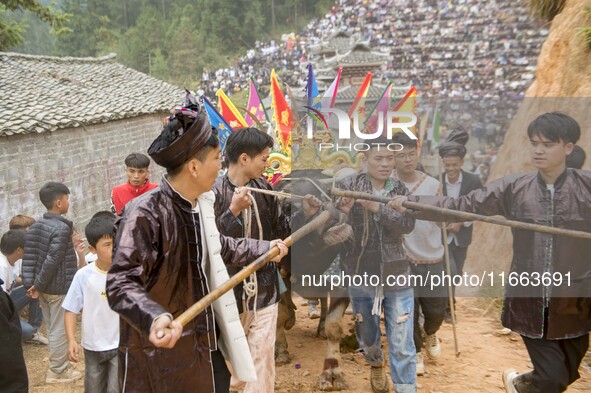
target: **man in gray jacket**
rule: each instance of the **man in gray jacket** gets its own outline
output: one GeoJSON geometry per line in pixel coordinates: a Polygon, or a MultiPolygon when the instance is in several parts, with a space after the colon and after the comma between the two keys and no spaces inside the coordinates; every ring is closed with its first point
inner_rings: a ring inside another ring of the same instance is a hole
{"type": "Polygon", "coordinates": [[[69,208],[69,189],[63,184],[55,182],[47,182],[39,191],[40,200],[48,210],[41,219],[32,225],[25,235],[25,243],[22,267],[23,282],[28,291],[28,295],[34,298],[39,298],[49,343],[49,368],[46,375],[46,383],[56,383],[72,381],[81,377],[79,372],[68,369],[69,363],[67,359],[67,342],[64,324],[64,311],[61,306],[64,298],[69,288],[77,269],[77,258],[72,239],[73,229],[73,223],[64,217],[69,208]]]}

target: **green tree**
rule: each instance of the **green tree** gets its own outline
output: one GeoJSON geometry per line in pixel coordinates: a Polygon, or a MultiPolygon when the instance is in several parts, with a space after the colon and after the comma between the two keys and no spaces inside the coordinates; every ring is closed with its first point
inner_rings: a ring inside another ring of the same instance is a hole
{"type": "Polygon", "coordinates": [[[6,20],[5,18],[7,11],[29,11],[37,16],[44,22],[48,23],[57,34],[66,33],[65,23],[67,22],[70,15],[61,12],[50,6],[45,6],[34,0],[0,0],[0,50],[6,50],[22,43],[23,39],[23,34],[27,27],[26,21],[17,22],[13,20],[6,20]]]}

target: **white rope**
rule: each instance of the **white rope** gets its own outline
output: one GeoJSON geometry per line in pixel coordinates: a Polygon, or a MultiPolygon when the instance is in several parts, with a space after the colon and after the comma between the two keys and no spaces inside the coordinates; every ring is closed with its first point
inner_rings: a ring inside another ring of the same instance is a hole
{"type": "MultiPolygon", "coordinates": [[[[263,233],[258,206],[254,197],[251,193],[247,194],[251,201],[252,207],[248,207],[242,211],[242,215],[244,226],[244,233],[245,237],[250,238],[252,235],[252,214],[253,210],[257,223],[259,240],[263,240],[263,233]]],[[[249,301],[254,298],[254,303],[253,314],[254,312],[253,324],[256,324],[257,316],[258,285],[257,280],[256,272],[253,272],[248,278],[243,281],[244,294],[246,295],[246,299],[243,299],[245,311],[249,311],[249,301]]]]}

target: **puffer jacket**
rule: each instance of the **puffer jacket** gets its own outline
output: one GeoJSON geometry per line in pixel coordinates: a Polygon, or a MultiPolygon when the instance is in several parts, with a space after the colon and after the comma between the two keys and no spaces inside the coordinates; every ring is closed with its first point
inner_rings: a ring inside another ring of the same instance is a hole
{"type": "MultiPolygon", "coordinates": [[[[505,286],[505,300],[502,316],[503,325],[511,330],[531,338],[561,339],[578,337],[591,331],[591,265],[588,260],[591,250],[591,240],[555,235],[513,228],[513,254],[510,273],[535,280],[529,285],[512,285],[508,281],[505,286]],[[551,277],[556,272],[556,280],[550,282],[558,284],[558,277],[562,277],[562,284],[545,286],[535,282],[536,275],[551,277]]],[[[512,220],[586,232],[591,232],[591,172],[567,168],[557,179],[554,185],[554,198],[538,172],[507,176],[458,198],[423,196],[411,196],[408,200],[435,206],[487,215],[501,215],[512,220]]],[[[437,213],[414,212],[415,218],[444,221],[444,217],[437,213]]],[[[494,256],[482,256],[494,262],[494,256]]]]}
{"type": "MultiPolygon", "coordinates": [[[[367,241],[364,247],[362,243],[365,222],[364,209],[356,202],[349,214],[349,222],[352,227],[355,238],[352,247],[348,247],[343,258],[343,267],[348,275],[360,274],[377,275],[384,278],[388,275],[404,275],[410,273],[410,266],[403,245],[403,235],[412,232],[416,220],[409,214],[400,214],[396,210],[389,208],[382,204],[378,213],[369,213],[367,223],[367,241]]],[[[369,194],[373,193],[372,185],[369,176],[365,173],[351,175],[343,180],[336,186],[343,190],[364,192],[369,194]]],[[[388,193],[387,197],[409,194],[407,188],[398,180],[389,179],[387,184],[392,188],[388,193]]]]}
{"type": "Polygon", "coordinates": [[[228,273],[221,259],[229,264],[244,266],[269,250],[269,242],[250,239],[235,239],[219,235],[214,225],[213,192],[204,193],[198,198],[199,213],[163,178],[161,186],[132,200],[124,207],[122,215],[117,221],[112,265],[107,276],[106,290],[109,304],[120,316],[119,376],[120,384],[126,392],[215,392],[211,352],[219,348],[228,360],[229,351],[225,351],[221,341],[228,330],[234,330],[234,336],[225,340],[228,346],[241,348],[251,358],[233,297],[223,305],[227,311],[234,311],[231,321],[220,320],[221,311],[209,306],[185,326],[181,337],[173,349],[155,348],[149,341],[150,327],[157,316],[167,312],[177,317],[190,306],[210,293],[219,282],[226,281],[222,278],[213,282],[207,271],[212,270],[219,275],[228,273]],[[220,263],[212,265],[213,257],[220,263]]]}
{"type": "MultiPolygon", "coordinates": [[[[213,188],[215,196],[215,203],[216,223],[221,234],[236,238],[246,237],[242,221],[242,215],[235,217],[229,208],[236,188],[225,175],[218,178],[213,188]]],[[[290,235],[290,229],[289,216],[283,213],[282,207],[277,198],[271,195],[253,192],[252,194],[258,207],[262,230],[262,240],[284,239],[290,235]]],[[[279,279],[277,264],[271,262],[256,272],[257,284],[256,308],[260,309],[278,303],[280,295],[279,279]]],[[[273,190],[272,186],[264,178],[250,180],[249,187],[267,190],[273,190]]],[[[243,285],[234,286],[234,292],[238,302],[238,307],[240,312],[244,311],[242,301],[244,294],[243,285]]],[[[250,238],[259,239],[259,231],[253,208],[251,218],[252,222],[250,238]]],[[[228,265],[228,273],[232,276],[240,271],[243,267],[228,265]]],[[[252,297],[248,306],[250,310],[254,309],[254,297],[252,297]]]]}
{"type": "Polygon", "coordinates": [[[43,293],[58,295],[66,295],[77,269],[77,257],[72,240],[73,228],[73,222],[60,215],[51,213],[45,213],[42,219],[33,224],[25,235],[25,244],[22,265],[22,272],[24,287],[29,288],[34,285],[36,290],[43,293]]]}

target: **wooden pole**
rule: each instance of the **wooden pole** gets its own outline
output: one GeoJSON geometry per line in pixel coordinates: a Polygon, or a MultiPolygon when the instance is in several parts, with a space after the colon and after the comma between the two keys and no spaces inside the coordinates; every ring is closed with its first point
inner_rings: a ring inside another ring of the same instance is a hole
{"type": "MultiPolygon", "coordinates": [[[[184,326],[187,324],[216,300],[239,284],[250,275],[265,265],[272,259],[280,253],[279,248],[276,246],[258,258],[218,287],[195,303],[174,320],[184,326]]],[[[283,241],[288,247],[313,231],[319,228],[326,223],[331,216],[331,212],[324,211],[310,222],[299,229],[283,241]]]]}
{"type": "MultiPolygon", "coordinates": [[[[450,315],[451,315],[454,344],[455,354],[457,358],[460,354],[457,333],[456,318],[453,288],[453,282],[448,287],[448,300],[450,308],[450,315]]],[[[449,277],[452,276],[448,241],[447,226],[447,222],[442,222],[442,229],[444,252],[446,271],[449,277]]],[[[443,171],[442,169],[443,165],[442,160],[443,159],[439,158],[438,166],[439,170],[439,179],[440,186],[441,190],[443,186],[443,171]]]]}
{"type": "MultiPolygon", "coordinates": [[[[419,210],[437,213],[445,215],[465,221],[479,221],[518,229],[534,231],[556,235],[573,237],[591,240],[591,233],[587,232],[558,228],[512,220],[497,217],[489,216],[443,208],[415,202],[407,201],[402,204],[403,206],[410,209],[419,210]]],[[[391,202],[392,198],[378,196],[361,192],[342,190],[334,187],[331,192],[336,196],[346,197],[356,199],[361,199],[385,203],[391,202]]]]}

